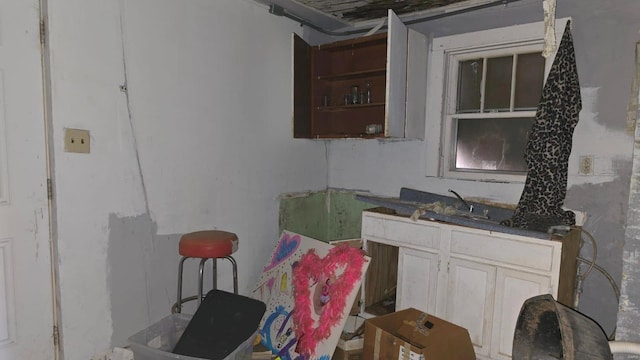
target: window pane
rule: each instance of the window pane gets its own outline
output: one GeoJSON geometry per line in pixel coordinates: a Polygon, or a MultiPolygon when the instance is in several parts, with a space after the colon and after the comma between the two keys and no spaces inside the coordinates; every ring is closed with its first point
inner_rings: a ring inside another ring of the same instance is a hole
{"type": "Polygon", "coordinates": [[[494,118],[492,119],[456,119],[457,126],[455,164],[456,170],[490,170],[508,172],[527,172],[524,154],[529,132],[535,118],[494,118]]]}
{"type": "Polygon", "coordinates": [[[511,91],[513,56],[487,58],[487,69],[485,95],[485,111],[510,111],[511,91]]]}
{"type": "Polygon", "coordinates": [[[480,93],[483,68],[483,59],[479,59],[469,60],[460,62],[459,65],[457,108],[457,113],[466,112],[480,112],[481,91],[480,93]]]}
{"type": "Polygon", "coordinates": [[[542,92],[543,84],[545,60],[541,53],[537,52],[538,53],[522,54],[518,55],[516,70],[516,84],[514,106],[515,110],[535,109],[540,101],[542,92]]]}

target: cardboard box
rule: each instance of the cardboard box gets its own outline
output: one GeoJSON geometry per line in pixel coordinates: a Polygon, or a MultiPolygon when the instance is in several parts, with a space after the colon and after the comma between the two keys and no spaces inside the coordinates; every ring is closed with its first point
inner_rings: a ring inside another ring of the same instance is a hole
{"type": "Polygon", "coordinates": [[[411,308],[366,320],[365,325],[365,332],[363,358],[373,360],[417,360],[422,359],[429,360],[433,359],[442,360],[476,360],[475,353],[467,330],[461,327],[431,315],[422,312],[416,309],[411,308]]]}

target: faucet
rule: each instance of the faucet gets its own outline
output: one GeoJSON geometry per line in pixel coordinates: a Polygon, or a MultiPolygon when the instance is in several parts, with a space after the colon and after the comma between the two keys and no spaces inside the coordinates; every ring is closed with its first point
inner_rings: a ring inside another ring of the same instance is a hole
{"type": "Polygon", "coordinates": [[[467,208],[469,210],[469,214],[473,212],[473,205],[468,204],[458,193],[451,189],[448,189],[448,192],[450,192],[454,194],[467,208]]]}

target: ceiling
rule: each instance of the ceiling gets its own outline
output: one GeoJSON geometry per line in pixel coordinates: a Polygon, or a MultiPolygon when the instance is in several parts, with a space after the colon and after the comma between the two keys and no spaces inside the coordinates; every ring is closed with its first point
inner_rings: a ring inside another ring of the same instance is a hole
{"type": "Polygon", "coordinates": [[[391,9],[403,19],[414,19],[468,8],[507,3],[515,0],[253,0],[255,1],[270,6],[270,11],[275,15],[282,15],[303,20],[322,29],[330,31],[369,24],[375,20],[387,17],[388,9],[391,9]]]}
{"type": "Polygon", "coordinates": [[[453,4],[462,2],[467,0],[295,0],[296,2],[310,7],[327,14],[348,22],[377,19],[387,16],[388,9],[392,9],[398,15],[413,13],[420,11],[429,10],[453,4]]]}

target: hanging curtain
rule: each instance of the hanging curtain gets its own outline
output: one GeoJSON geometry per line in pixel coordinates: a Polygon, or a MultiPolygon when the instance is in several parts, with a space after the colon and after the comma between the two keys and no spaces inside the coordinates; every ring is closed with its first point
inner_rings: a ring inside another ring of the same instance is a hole
{"type": "Polygon", "coordinates": [[[542,98],[537,108],[536,117],[530,133],[525,153],[528,172],[522,195],[512,218],[502,222],[504,225],[546,232],[551,225],[575,225],[575,214],[570,211],[563,211],[562,206],[566,195],[568,162],[571,151],[573,132],[578,122],[578,115],[582,107],[579,84],[572,38],[568,21],[554,61],[543,90],[542,98]]]}

